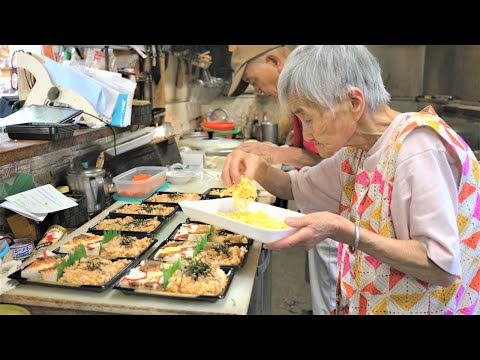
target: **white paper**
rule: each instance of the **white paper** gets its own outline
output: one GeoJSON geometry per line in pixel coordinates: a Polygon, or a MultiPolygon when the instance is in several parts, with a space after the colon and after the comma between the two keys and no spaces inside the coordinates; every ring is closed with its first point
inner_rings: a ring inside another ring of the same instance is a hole
{"type": "Polygon", "coordinates": [[[4,201],[4,202],[0,204],[0,207],[2,207],[13,211],[23,216],[33,220],[38,221],[40,222],[44,220],[47,215],[46,213],[32,213],[27,211],[23,208],[14,204],[15,203],[11,203],[8,201],[4,201]]]}
{"type": "Polygon", "coordinates": [[[5,198],[11,203],[13,203],[18,206],[29,212],[39,214],[55,212],[76,206],[79,205],[78,204],[61,193],[50,184],[48,184],[43,186],[10,196],[5,198]]]}

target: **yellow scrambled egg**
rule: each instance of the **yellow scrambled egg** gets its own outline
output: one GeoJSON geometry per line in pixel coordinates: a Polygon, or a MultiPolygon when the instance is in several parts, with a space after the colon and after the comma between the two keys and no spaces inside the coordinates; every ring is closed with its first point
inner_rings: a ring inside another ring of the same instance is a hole
{"type": "Polygon", "coordinates": [[[240,182],[221,192],[220,196],[232,195],[234,207],[239,210],[226,213],[220,212],[217,214],[261,228],[270,229],[282,229],[289,228],[283,220],[277,220],[272,218],[262,210],[256,211],[247,211],[248,204],[257,198],[257,192],[253,180],[246,178],[242,178],[240,182]]]}

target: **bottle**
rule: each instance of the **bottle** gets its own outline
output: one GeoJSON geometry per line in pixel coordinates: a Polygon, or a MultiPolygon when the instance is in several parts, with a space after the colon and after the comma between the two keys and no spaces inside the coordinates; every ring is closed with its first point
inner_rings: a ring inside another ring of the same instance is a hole
{"type": "Polygon", "coordinates": [[[246,116],[243,127],[243,135],[244,139],[249,139],[251,138],[252,128],[252,120],[254,119],[251,119],[247,116],[246,116]]]}
{"type": "Polygon", "coordinates": [[[262,123],[270,123],[269,119],[268,118],[268,112],[264,111],[263,114],[263,119],[262,123]]]}
{"type": "Polygon", "coordinates": [[[255,111],[254,116],[252,122],[252,127],[251,138],[258,139],[256,140],[261,141],[261,135],[262,137],[261,129],[261,125],[260,127],[258,116],[256,112],[255,111]]]}

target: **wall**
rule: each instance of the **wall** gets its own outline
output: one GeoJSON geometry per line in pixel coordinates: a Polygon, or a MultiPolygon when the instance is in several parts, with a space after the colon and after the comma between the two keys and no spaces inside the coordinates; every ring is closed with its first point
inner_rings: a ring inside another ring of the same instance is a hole
{"type": "Polygon", "coordinates": [[[425,92],[429,94],[439,94],[452,95],[461,100],[478,102],[480,99],[480,68],[478,65],[480,62],[480,45],[431,45],[426,48],[425,75],[425,92]]]}
{"type": "Polygon", "coordinates": [[[165,72],[165,94],[166,112],[165,121],[172,124],[174,131],[178,138],[185,133],[193,132],[198,124],[196,120],[201,114],[200,105],[189,101],[190,95],[190,84],[192,76],[185,61],[176,56],[172,56],[171,52],[168,56],[168,63],[165,72]]]}
{"type": "Polygon", "coordinates": [[[166,103],[166,107],[165,122],[171,123],[173,127],[174,131],[178,138],[181,134],[189,133],[194,131],[196,127],[198,122],[196,119],[201,116],[201,108],[200,104],[187,101],[182,101],[180,102],[176,102],[166,103]]]}
{"type": "Polygon", "coordinates": [[[451,95],[460,100],[478,102],[480,98],[480,53],[480,45],[373,45],[368,47],[377,58],[382,68],[382,74],[386,88],[391,93],[392,97],[414,97],[418,95],[451,95]]]}
{"type": "MultiPolygon", "coordinates": [[[[54,186],[66,185],[66,174],[71,165],[79,167],[81,162],[88,161],[93,167],[100,152],[113,146],[113,136],[109,136],[90,143],[83,144],[53,152],[46,155],[42,155],[5,165],[0,167],[0,181],[10,183],[18,173],[24,172],[32,174],[35,182],[38,186],[44,185],[50,183],[54,186]]],[[[117,145],[133,137],[137,137],[145,131],[140,130],[134,133],[126,132],[116,135],[116,139],[117,145]]],[[[6,231],[8,226],[5,220],[5,209],[0,208],[0,231],[6,231]]]]}
{"type": "Polygon", "coordinates": [[[424,88],[425,94],[429,94],[434,95],[438,94],[449,95],[454,95],[455,81],[455,77],[459,75],[454,73],[453,70],[455,68],[456,58],[456,54],[458,50],[458,46],[446,45],[430,45],[426,47],[424,79],[424,88]]]}
{"type": "Polygon", "coordinates": [[[407,97],[414,98],[415,96],[423,94],[423,84],[425,52],[425,46],[421,45],[369,45],[367,47],[377,59],[382,69],[382,75],[386,89],[389,91],[392,97],[407,97]]]}

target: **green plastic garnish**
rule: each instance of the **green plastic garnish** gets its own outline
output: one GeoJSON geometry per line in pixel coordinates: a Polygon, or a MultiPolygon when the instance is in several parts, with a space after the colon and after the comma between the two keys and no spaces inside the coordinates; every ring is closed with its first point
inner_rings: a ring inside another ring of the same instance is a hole
{"type": "Polygon", "coordinates": [[[57,282],[63,275],[64,269],[72,265],[78,260],[82,258],[87,257],[87,253],[84,245],[80,244],[78,248],[76,248],[72,254],[67,255],[68,259],[67,260],[63,259],[61,259],[60,263],[56,263],[57,273],[57,282]]]}
{"type": "Polygon", "coordinates": [[[162,271],[163,275],[162,284],[165,290],[167,286],[169,281],[169,280],[177,270],[181,268],[182,264],[181,258],[176,261],[170,267],[166,268],[163,265],[163,261],[162,264],[162,271]]]}
{"type": "Polygon", "coordinates": [[[210,225],[210,229],[209,230],[202,238],[198,243],[195,248],[193,253],[193,257],[194,257],[201,251],[202,251],[205,246],[210,235],[214,230],[214,226],[212,225],[210,225]]]}
{"type": "Polygon", "coordinates": [[[121,231],[117,230],[105,230],[103,233],[103,239],[100,245],[100,249],[99,254],[100,252],[101,254],[103,245],[108,243],[109,242],[114,238],[121,235],[121,231]]]}

